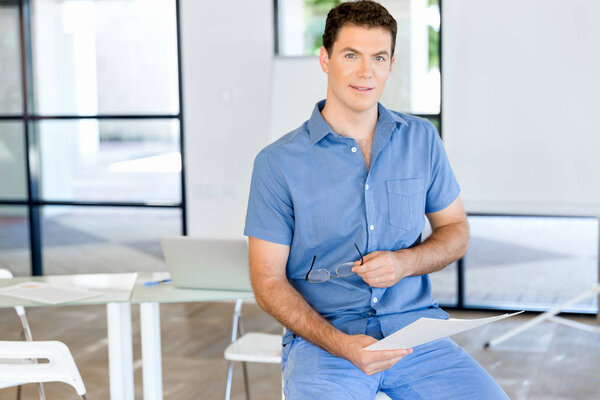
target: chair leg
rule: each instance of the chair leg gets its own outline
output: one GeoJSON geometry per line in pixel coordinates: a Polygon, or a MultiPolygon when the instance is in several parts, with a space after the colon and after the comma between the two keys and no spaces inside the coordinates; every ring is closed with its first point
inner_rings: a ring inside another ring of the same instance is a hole
{"type": "Polygon", "coordinates": [[[42,383],[38,383],[38,391],[40,399],[41,400],[46,400],[44,388],[42,383]]]}
{"type": "Polygon", "coordinates": [[[33,339],[30,327],[27,319],[25,315],[23,315],[19,316],[22,326],[22,335],[25,341],[33,341],[33,339]]]}
{"type": "MultiPolygon", "coordinates": [[[[30,327],[27,319],[24,315],[20,316],[23,328],[22,331],[22,339],[28,341],[33,341],[33,340],[30,327]]],[[[38,388],[38,392],[40,400],[46,400],[44,388],[42,383],[37,384],[38,388]]],[[[32,361],[37,363],[37,359],[32,361]]]]}
{"type": "Polygon", "coordinates": [[[244,378],[244,382],[246,394],[246,400],[250,400],[249,385],[249,383],[247,373],[247,367],[246,362],[242,362],[243,372],[244,378]]]}
{"type": "MultiPolygon", "coordinates": [[[[242,362],[243,373],[244,377],[244,383],[246,395],[246,400],[250,400],[249,383],[247,371],[247,364],[246,362],[242,362]]],[[[238,324],[238,333],[240,337],[244,335],[245,334],[243,325],[243,321],[241,313],[241,309],[240,308],[238,315],[239,313],[238,324]]]]}
{"type": "Polygon", "coordinates": [[[229,364],[227,378],[226,389],[225,400],[230,400],[231,394],[232,377],[233,367],[233,361],[230,361],[229,364]]]}
{"type": "MultiPolygon", "coordinates": [[[[43,385],[42,383],[38,383],[38,391],[40,399],[41,400],[46,400],[43,385]]],[[[18,386],[17,387],[17,400],[22,400],[22,386],[20,385],[18,386]]]]}

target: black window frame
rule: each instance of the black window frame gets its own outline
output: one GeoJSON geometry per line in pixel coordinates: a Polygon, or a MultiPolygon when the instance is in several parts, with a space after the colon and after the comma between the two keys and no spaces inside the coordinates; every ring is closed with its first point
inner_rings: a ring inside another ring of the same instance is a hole
{"type": "Polygon", "coordinates": [[[28,211],[29,241],[31,268],[31,276],[43,276],[41,217],[41,208],[45,206],[70,206],[103,207],[181,209],[181,219],[182,234],[187,236],[187,212],[185,178],[184,126],[183,122],[184,110],[183,103],[180,16],[180,7],[179,0],[174,0],[176,16],[176,30],[179,110],[177,114],[110,114],[80,115],[36,114],[34,106],[33,60],[31,20],[31,0],[3,1],[4,5],[19,5],[19,36],[21,61],[22,114],[0,114],[0,121],[19,121],[23,123],[27,187],[27,199],[0,199],[0,205],[13,206],[26,206],[28,211]],[[43,200],[40,195],[40,163],[41,149],[37,142],[36,130],[36,122],[44,120],[83,120],[83,119],[106,120],[179,120],[179,150],[181,154],[181,200],[174,202],[89,201],[65,201],[43,200]]]}

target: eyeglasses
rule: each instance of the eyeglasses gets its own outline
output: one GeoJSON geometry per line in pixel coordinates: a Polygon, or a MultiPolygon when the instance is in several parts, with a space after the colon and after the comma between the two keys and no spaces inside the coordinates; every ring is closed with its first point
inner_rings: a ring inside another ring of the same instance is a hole
{"type": "MultiPolygon", "coordinates": [[[[332,276],[329,271],[329,270],[321,268],[313,270],[314,265],[316,260],[316,254],[313,258],[311,266],[309,270],[306,275],[305,280],[311,283],[322,283],[334,278],[342,278],[347,277],[353,275],[352,269],[354,265],[354,262],[348,262],[338,265],[333,268],[335,275],[332,276]]],[[[360,256],[361,261],[361,265],[363,265],[363,256],[355,242],[354,245],[360,256]]]]}

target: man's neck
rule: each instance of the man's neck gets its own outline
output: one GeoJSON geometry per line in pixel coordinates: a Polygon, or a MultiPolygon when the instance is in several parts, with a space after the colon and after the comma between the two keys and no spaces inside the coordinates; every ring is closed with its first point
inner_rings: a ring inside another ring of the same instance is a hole
{"type": "Polygon", "coordinates": [[[341,135],[353,138],[358,141],[362,141],[366,139],[372,139],[378,119],[378,108],[376,104],[372,108],[362,112],[358,112],[350,109],[341,104],[334,102],[327,101],[321,113],[325,120],[335,132],[341,135]]]}

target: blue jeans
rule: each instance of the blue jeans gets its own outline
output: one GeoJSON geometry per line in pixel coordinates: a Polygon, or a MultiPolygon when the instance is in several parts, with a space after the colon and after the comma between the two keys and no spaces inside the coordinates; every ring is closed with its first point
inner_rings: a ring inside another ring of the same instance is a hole
{"type": "MultiPolygon", "coordinates": [[[[448,338],[442,339],[415,347],[413,353],[405,357],[388,370],[368,376],[348,361],[335,356],[297,336],[293,341],[284,347],[282,355],[282,369],[284,380],[284,391],[286,399],[291,400],[351,399],[362,400],[373,399],[379,390],[385,392],[391,399],[416,400],[424,399],[431,400],[447,399],[452,400],[485,400],[508,399],[508,397],[490,375],[470,356],[461,348],[448,338]]],[[[371,319],[367,328],[367,334],[379,339],[383,337],[377,319],[371,319]]]]}

